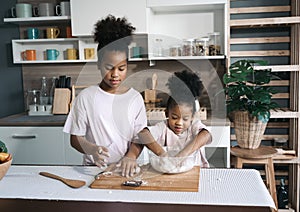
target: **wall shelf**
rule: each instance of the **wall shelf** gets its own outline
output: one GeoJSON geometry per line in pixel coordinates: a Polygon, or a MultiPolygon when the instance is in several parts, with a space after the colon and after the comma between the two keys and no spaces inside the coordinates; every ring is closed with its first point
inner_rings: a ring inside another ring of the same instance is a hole
{"type": "Polygon", "coordinates": [[[25,24],[28,23],[34,23],[47,21],[52,22],[69,21],[71,20],[71,17],[69,16],[46,16],[44,17],[38,17],[20,18],[4,18],[4,22],[7,23],[25,24]]]}

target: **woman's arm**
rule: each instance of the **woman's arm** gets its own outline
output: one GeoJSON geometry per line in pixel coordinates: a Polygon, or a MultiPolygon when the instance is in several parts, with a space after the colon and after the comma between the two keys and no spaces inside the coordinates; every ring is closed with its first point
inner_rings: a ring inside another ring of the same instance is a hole
{"type": "Polygon", "coordinates": [[[209,131],[205,129],[202,129],[197,135],[192,142],[187,145],[184,149],[177,154],[178,157],[187,156],[191,154],[195,151],[199,149],[203,146],[211,141],[212,137],[209,131]]]}

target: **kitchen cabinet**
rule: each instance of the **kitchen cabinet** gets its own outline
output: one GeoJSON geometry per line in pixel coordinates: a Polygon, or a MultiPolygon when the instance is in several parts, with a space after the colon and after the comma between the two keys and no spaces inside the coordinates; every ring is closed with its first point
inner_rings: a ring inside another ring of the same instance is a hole
{"type": "MultiPolygon", "coordinates": [[[[275,94],[274,98],[281,108],[271,111],[271,118],[268,124],[262,143],[264,145],[275,145],[274,140],[278,138],[288,141],[283,146],[283,148],[296,151],[296,155],[277,155],[273,157],[275,168],[275,174],[277,179],[283,177],[289,186],[289,207],[296,211],[300,211],[299,204],[300,199],[299,186],[300,182],[299,157],[300,147],[299,143],[300,139],[300,127],[299,123],[300,113],[300,103],[299,99],[300,81],[300,60],[299,56],[300,48],[300,13],[299,0],[287,1],[274,1],[262,6],[260,1],[252,1],[251,4],[246,2],[242,3],[237,1],[229,0],[230,7],[228,31],[230,31],[230,36],[228,39],[228,66],[236,60],[246,58],[263,59],[269,62],[268,68],[271,68],[273,73],[279,76],[280,80],[272,80],[269,86],[273,86],[280,92],[275,94]],[[282,166],[287,170],[284,176],[281,172],[282,166]]],[[[234,143],[235,136],[231,134],[231,139],[234,143]]],[[[278,179],[277,184],[280,184],[278,179]]]]}
{"type": "MultiPolygon", "coordinates": [[[[214,56],[179,56],[178,59],[218,59],[224,59],[227,51],[226,43],[227,32],[226,32],[227,0],[200,1],[188,0],[190,1],[177,0],[176,2],[170,1],[137,0],[129,5],[124,4],[124,2],[117,0],[106,2],[105,7],[101,7],[102,2],[98,0],[90,0],[84,6],[80,0],[71,0],[71,6],[72,16],[71,21],[72,25],[73,35],[78,36],[92,36],[95,23],[102,18],[110,14],[120,17],[125,16],[137,29],[136,33],[138,38],[140,34],[143,39],[137,39],[136,46],[140,46],[143,50],[143,54],[142,58],[146,58],[152,60],[156,60],[177,59],[177,57],[169,56],[169,49],[173,46],[182,44],[183,39],[193,39],[205,36],[212,32],[219,32],[221,39],[221,54],[214,56]],[[162,41],[160,44],[163,52],[160,56],[155,55],[158,39],[162,41]],[[120,4],[120,8],[115,6],[120,4]],[[132,7],[134,3],[134,12],[132,7]],[[205,22],[199,21],[205,19],[205,22]]],[[[131,58],[137,61],[142,60],[139,58],[131,58]]]]}
{"type": "Polygon", "coordinates": [[[173,46],[182,45],[182,41],[185,39],[193,39],[203,37],[207,37],[209,33],[216,32],[220,32],[221,48],[221,54],[214,56],[189,56],[179,57],[177,58],[190,59],[224,59],[227,49],[226,45],[227,33],[226,23],[227,11],[227,0],[199,1],[191,0],[185,1],[181,0],[173,1],[168,1],[148,0],[147,3],[148,16],[147,14],[148,34],[148,38],[149,58],[157,60],[162,59],[165,57],[169,57],[169,49],[173,46]],[[157,57],[156,53],[157,43],[158,39],[163,50],[163,58],[157,57]]]}
{"type": "Polygon", "coordinates": [[[72,31],[74,36],[92,36],[94,31],[94,26],[97,21],[105,17],[109,14],[113,15],[117,17],[126,17],[135,28],[136,26],[136,33],[147,33],[146,14],[146,0],[131,0],[128,2],[117,0],[106,1],[102,0],[88,0],[84,2],[80,0],[71,0],[71,15],[72,31]]]}
{"type": "Polygon", "coordinates": [[[50,165],[82,165],[82,157],[80,153],[76,152],[70,145],[69,139],[69,135],[62,131],[63,127],[6,127],[2,126],[0,129],[0,139],[6,144],[9,151],[13,156],[13,164],[34,164],[43,165],[41,164],[50,165]]]}
{"type": "Polygon", "coordinates": [[[116,0],[105,2],[105,7],[102,7],[102,2],[98,0],[90,0],[84,3],[79,0],[71,0],[71,17],[67,16],[40,17],[24,18],[5,18],[3,22],[10,23],[14,23],[26,26],[34,25],[35,27],[40,24],[53,24],[65,22],[71,22],[73,36],[78,36],[77,41],[72,39],[57,39],[18,40],[14,40],[13,45],[14,63],[57,63],[94,62],[97,58],[90,60],[84,60],[84,48],[96,48],[97,45],[93,42],[94,25],[99,20],[110,14],[120,17],[125,16],[137,29],[133,41],[135,46],[142,47],[141,54],[142,56],[138,58],[128,58],[133,61],[138,61],[146,59],[155,60],[178,59],[225,59],[227,52],[227,27],[226,29],[227,4],[226,0],[200,1],[202,2],[191,0],[187,1],[177,0],[176,2],[166,1],[161,2],[154,0],[135,0],[130,4],[126,4],[122,1],[116,0]],[[213,32],[219,32],[221,40],[221,50],[220,55],[210,56],[170,56],[169,52],[171,47],[181,45],[184,39],[194,39],[206,36],[213,32]],[[58,60],[50,61],[44,60],[44,55],[43,46],[56,49],[59,45],[60,55],[58,60]],[[26,48],[37,49],[39,58],[35,61],[23,61],[20,54],[26,48]],[[79,52],[79,60],[66,60],[66,54],[64,50],[70,47],[78,48],[79,52]],[[161,40],[162,55],[156,55],[157,47],[157,40],[161,40]],[[205,19],[207,21],[197,21],[205,19]],[[133,3],[136,6],[132,7],[133,3]]]}
{"type": "Polygon", "coordinates": [[[210,131],[212,135],[212,143],[207,145],[205,145],[206,158],[208,159],[211,168],[215,167],[220,168],[224,167],[229,168],[230,168],[230,126],[228,123],[227,125],[221,126],[207,126],[210,131]]]}

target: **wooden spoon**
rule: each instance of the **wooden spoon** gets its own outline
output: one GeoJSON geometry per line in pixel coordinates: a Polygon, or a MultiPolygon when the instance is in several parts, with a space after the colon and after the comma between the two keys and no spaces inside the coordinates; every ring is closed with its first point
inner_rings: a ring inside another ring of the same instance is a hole
{"type": "Polygon", "coordinates": [[[86,183],[85,181],[79,180],[67,179],[50,173],[46,172],[40,172],[39,174],[43,176],[59,180],[69,186],[73,188],[79,188],[85,185],[86,183]]]}

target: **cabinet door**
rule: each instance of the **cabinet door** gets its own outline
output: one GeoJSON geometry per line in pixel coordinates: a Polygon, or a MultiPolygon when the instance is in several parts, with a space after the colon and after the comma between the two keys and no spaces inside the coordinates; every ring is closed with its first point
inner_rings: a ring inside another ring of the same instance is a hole
{"type": "Polygon", "coordinates": [[[130,0],[130,2],[127,1],[115,0],[106,1],[102,0],[89,0],[85,1],[79,0],[71,0],[71,16],[72,30],[72,34],[76,36],[86,36],[93,35],[94,30],[94,26],[97,21],[105,17],[110,14],[119,17],[126,17],[131,24],[135,27],[137,33],[146,33],[146,0],[130,0]]]}
{"type": "Polygon", "coordinates": [[[7,146],[8,150],[13,156],[13,164],[50,164],[63,165],[65,160],[64,145],[64,134],[61,127],[0,127],[0,140],[4,142],[7,146]]]}
{"type": "Polygon", "coordinates": [[[79,152],[72,147],[70,143],[70,135],[66,133],[64,133],[64,141],[65,159],[65,165],[82,165],[83,163],[83,154],[79,152]]]}

